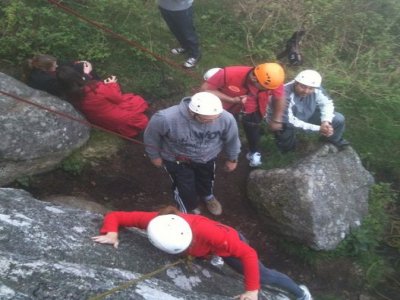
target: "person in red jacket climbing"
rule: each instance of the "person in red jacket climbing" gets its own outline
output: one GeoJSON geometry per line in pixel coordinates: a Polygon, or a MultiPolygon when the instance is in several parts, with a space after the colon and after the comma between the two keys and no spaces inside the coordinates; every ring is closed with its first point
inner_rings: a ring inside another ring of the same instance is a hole
{"type": "Polygon", "coordinates": [[[170,254],[186,254],[198,258],[207,258],[213,255],[220,256],[231,267],[244,275],[245,292],[239,296],[241,300],[257,300],[259,287],[263,284],[274,286],[289,292],[299,300],[312,300],[311,294],[304,285],[298,285],[288,276],[277,271],[267,268],[259,261],[256,251],[246,243],[244,237],[237,231],[231,227],[217,222],[200,215],[180,213],[175,207],[169,206],[157,212],[134,211],[130,212],[116,211],[108,213],[105,217],[102,228],[100,230],[101,235],[92,237],[93,241],[104,244],[110,244],[117,248],[119,243],[118,232],[120,226],[147,229],[148,238],[153,245],[159,249],[170,254]]]}
{"type": "Polygon", "coordinates": [[[68,66],[62,66],[57,69],[57,78],[65,93],[66,98],[79,110],[85,115],[89,122],[101,127],[118,133],[127,137],[135,137],[144,130],[148,123],[148,118],[145,113],[148,108],[148,104],[141,96],[130,93],[122,93],[116,77],[112,76],[103,81],[88,80],[80,75],[77,71],[68,66]]]}
{"type": "Polygon", "coordinates": [[[211,92],[220,98],[223,103],[225,109],[234,114],[242,114],[241,120],[248,144],[249,150],[246,156],[251,167],[257,167],[262,164],[259,144],[260,138],[260,124],[266,114],[271,97],[272,118],[269,124],[270,130],[275,132],[282,129],[282,119],[286,106],[283,84],[285,76],[283,68],[278,63],[263,63],[255,67],[245,66],[233,66],[222,68],[210,77],[206,72],[205,80],[199,90],[211,92]]]}

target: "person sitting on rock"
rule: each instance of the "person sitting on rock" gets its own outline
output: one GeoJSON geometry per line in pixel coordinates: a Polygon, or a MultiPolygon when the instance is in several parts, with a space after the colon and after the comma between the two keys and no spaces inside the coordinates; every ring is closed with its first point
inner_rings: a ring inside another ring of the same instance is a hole
{"type": "Polygon", "coordinates": [[[56,96],[61,97],[62,95],[62,89],[56,77],[56,72],[58,65],[68,65],[72,67],[82,75],[87,80],[95,79],[97,80],[100,78],[93,72],[93,68],[91,63],[87,61],[62,62],[58,62],[56,58],[53,56],[45,54],[39,54],[27,60],[26,68],[24,74],[27,85],[35,89],[44,91],[56,96]]]}
{"type": "Polygon", "coordinates": [[[116,249],[119,243],[118,236],[119,227],[134,227],[147,230],[147,234],[151,243],[159,249],[170,254],[185,254],[197,258],[208,258],[213,255],[221,257],[227,265],[244,275],[245,292],[239,296],[241,300],[257,300],[259,290],[261,285],[274,286],[290,293],[299,300],[312,300],[311,294],[306,286],[297,284],[288,276],[277,271],[266,267],[258,260],[257,252],[246,242],[244,237],[233,228],[200,215],[180,213],[175,207],[169,206],[157,212],[134,211],[130,212],[117,211],[111,212],[106,215],[100,232],[102,235],[91,237],[95,242],[113,245],[116,249]]]}
{"type": "Polygon", "coordinates": [[[105,129],[115,132],[127,137],[135,137],[144,130],[148,123],[148,118],[145,113],[148,108],[148,104],[141,96],[130,93],[122,93],[116,77],[112,76],[103,81],[88,80],[73,68],[69,66],[62,66],[57,69],[57,78],[67,98],[77,109],[81,111],[90,122],[105,129]]]}
{"type": "Polygon", "coordinates": [[[275,133],[275,138],[277,146],[282,153],[294,150],[297,142],[295,134],[297,130],[319,132],[323,139],[341,149],[350,143],[342,138],[345,128],[345,119],[343,115],[335,111],[333,101],[325,92],[321,87],[322,76],[315,70],[304,70],[297,75],[294,80],[285,84],[285,92],[287,103],[287,109],[284,115],[284,124],[283,129],[275,133]]]}

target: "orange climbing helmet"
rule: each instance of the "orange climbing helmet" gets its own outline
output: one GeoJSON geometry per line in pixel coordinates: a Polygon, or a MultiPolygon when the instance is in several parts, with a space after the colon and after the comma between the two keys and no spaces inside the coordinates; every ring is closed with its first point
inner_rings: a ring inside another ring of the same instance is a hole
{"type": "Polygon", "coordinates": [[[281,85],[283,84],[285,77],[285,73],[282,67],[277,63],[264,63],[259,65],[254,68],[254,74],[256,77],[258,81],[264,88],[272,90],[277,88],[281,85]]]}

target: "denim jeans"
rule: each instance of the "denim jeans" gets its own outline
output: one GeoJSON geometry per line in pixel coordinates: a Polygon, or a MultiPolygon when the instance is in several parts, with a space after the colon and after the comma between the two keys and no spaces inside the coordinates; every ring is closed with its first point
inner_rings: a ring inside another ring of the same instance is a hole
{"type": "Polygon", "coordinates": [[[193,5],[187,9],[178,11],[174,11],[166,10],[160,7],[159,8],[162,16],[170,30],[173,34],[180,44],[182,48],[186,49],[188,56],[198,59],[200,56],[199,43],[197,34],[195,30],[193,19],[193,5]]]}
{"type": "MultiPolygon", "coordinates": [[[[275,133],[275,141],[278,148],[283,153],[294,150],[296,146],[297,142],[296,135],[296,131],[301,129],[295,128],[291,123],[285,123],[281,131],[275,133]]],[[[334,132],[332,136],[323,139],[334,144],[340,141],[344,132],[345,128],[345,119],[343,115],[335,111],[334,116],[332,121],[332,125],[334,132]]],[[[312,124],[319,125],[321,124],[321,115],[318,109],[311,117],[311,118],[305,121],[312,124]]]]}

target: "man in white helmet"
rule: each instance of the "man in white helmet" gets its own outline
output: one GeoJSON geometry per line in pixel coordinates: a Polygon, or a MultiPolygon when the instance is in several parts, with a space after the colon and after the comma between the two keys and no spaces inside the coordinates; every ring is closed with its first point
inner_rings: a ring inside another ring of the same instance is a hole
{"type": "Polygon", "coordinates": [[[157,167],[165,167],[173,182],[174,199],[182,212],[199,213],[199,198],[204,201],[209,211],[215,215],[220,215],[222,211],[222,206],[213,194],[215,161],[219,153],[223,150],[226,155],[225,170],[229,172],[236,168],[241,146],[236,122],[233,116],[222,108],[222,103],[218,97],[208,92],[201,92],[190,97],[184,98],[180,104],[160,111],[153,115],[144,133],[144,142],[146,146],[146,151],[153,164],[157,167]]]}
{"type": "Polygon", "coordinates": [[[285,114],[283,129],[275,134],[277,145],[281,152],[286,152],[294,150],[297,142],[295,134],[297,130],[317,132],[327,141],[335,145],[339,150],[350,144],[342,138],[345,128],[345,119],[343,115],[335,111],[333,101],[324,91],[321,87],[322,76],[315,70],[304,70],[297,75],[293,81],[285,84],[285,93],[288,106],[285,114]]]}

